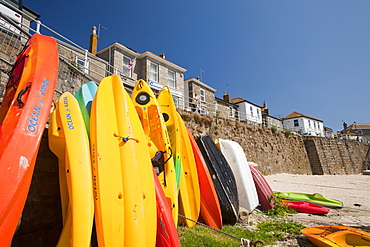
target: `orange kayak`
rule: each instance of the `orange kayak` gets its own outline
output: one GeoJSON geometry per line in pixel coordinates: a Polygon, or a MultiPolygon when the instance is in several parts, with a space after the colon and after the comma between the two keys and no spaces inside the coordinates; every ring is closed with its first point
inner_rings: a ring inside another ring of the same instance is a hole
{"type": "Polygon", "coordinates": [[[200,219],[209,226],[218,229],[222,229],[222,218],[220,205],[215,187],[208,169],[207,165],[192,133],[188,129],[188,133],[193,151],[196,165],[197,169],[200,191],[201,198],[200,199],[200,219]]]}
{"type": "Polygon", "coordinates": [[[58,54],[56,42],[54,38],[38,34],[34,34],[29,40],[24,49],[18,56],[11,72],[2,104],[0,108],[0,240],[0,246],[9,246],[15,231],[23,209],[28,193],[33,173],[35,163],[41,139],[49,114],[54,93],[58,71],[58,54]]]}
{"type": "Polygon", "coordinates": [[[330,246],[337,247],[339,246],[344,247],[351,247],[356,246],[361,247],[370,246],[370,233],[352,227],[346,226],[330,225],[332,226],[321,226],[309,227],[301,230],[301,233],[307,237],[315,246],[320,247],[332,247],[330,246]]]}

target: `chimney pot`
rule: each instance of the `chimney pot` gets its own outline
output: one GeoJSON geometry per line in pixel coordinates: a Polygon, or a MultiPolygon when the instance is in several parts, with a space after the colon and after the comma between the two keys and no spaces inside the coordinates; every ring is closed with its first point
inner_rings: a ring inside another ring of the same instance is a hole
{"type": "Polygon", "coordinates": [[[226,92],[224,92],[223,99],[225,101],[230,102],[230,94],[226,94],[226,92]]]}
{"type": "Polygon", "coordinates": [[[94,55],[96,55],[97,51],[98,37],[98,35],[96,33],[96,26],[93,26],[92,29],[92,34],[90,36],[90,42],[89,51],[94,55]]]}

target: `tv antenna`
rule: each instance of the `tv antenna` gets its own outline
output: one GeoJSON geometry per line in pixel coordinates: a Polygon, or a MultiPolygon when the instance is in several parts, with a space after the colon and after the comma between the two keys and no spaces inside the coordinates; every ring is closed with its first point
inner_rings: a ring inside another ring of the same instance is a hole
{"type": "Polygon", "coordinates": [[[202,73],[204,73],[204,72],[201,68],[200,71],[200,81],[202,81],[202,73]]]}
{"type": "Polygon", "coordinates": [[[105,28],[103,29],[108,30],[107,28],[100,24],[98,24],[98,34],[97,32],[98,38],[100,36],[100,32],[101,28],[105,28]]]}

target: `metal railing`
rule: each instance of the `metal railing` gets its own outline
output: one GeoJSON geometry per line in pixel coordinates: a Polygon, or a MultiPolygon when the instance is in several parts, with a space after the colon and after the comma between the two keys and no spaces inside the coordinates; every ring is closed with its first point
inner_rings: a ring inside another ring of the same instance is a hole
{"type": "MultiPolygon", "coordinates": [[[[58,86],[56,91],[60,94],[66,91],[74,92],[83,84],[91,80],[98,83],[105,77],[114,74],[120,75],[127,89],[130,89],[126,86],[134,87],[135,81],[131,78],[126,76],[123,69],[118,68],[111,65],[106,61],[95,56],[85,49],[64,36],[51,29],[40,21],[32,18],[31,16],[26,16],[36,24],[36,28],[34,29],[28,26],[20,25],[15,23],[5,16],[0,13],[3,18],[0,24],[0,29],[3,35],[0,38],[0,45],[2,48],[0,54],[0,61],[2,72],[10,71],[11,67],[18,53],[23,49],[24,45],[32,33],[41,33],[43,29],[51,33],[57,41],[59,49],[59,57],[60,63],[58,77],[58,86]]],[[[193,99],[185,95],[182,97],[177,99],[177,106],[181,109],[219,117],[232,120],[240,121],[240,119],[248,119],[244,121],[257,126],[273,127],[263,119],[253,119],[238,111],[234,108],[228,109],[217,104],[216,101],[208,102],[204,101],[194,104],[193,99]]],[[[5,89],[0,87],[0,88],[0,97],[5,89]]]]}

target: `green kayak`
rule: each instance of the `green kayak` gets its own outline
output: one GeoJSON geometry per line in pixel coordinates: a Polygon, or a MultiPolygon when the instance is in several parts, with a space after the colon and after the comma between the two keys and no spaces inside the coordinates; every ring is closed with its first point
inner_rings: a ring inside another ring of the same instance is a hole
{"type": "Polygon", "coordinates": [[[311,194],[302,193],[290,192],[276,192],[272,195],[286,200],[302,201],[312,203],[326,207],[339,208],[343,207],[343,203],[337,200],[328,198],[322,195],[317,193],[311,194]]]}

